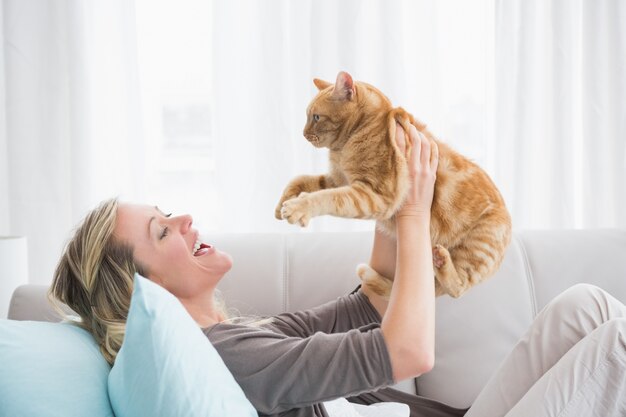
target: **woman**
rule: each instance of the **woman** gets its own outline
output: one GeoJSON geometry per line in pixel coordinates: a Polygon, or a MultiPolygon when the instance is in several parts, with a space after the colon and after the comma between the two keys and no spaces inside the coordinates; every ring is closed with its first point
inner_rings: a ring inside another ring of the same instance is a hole
{"type": "MultiPolygon", "coordinates": [[[[409,197],[397,215],[397,236],[395,241],[376,231],[370,265],[383,275],[396,277],[389,302],[364,288],[311,311],[280,315],[267,322],[253,326],[229,321],[215,298],[215,287],[233,264],[229,255],[199,241],[190,216],[170,217],[155,207],[119,204],[113,199],[90,213],[69,243],[56,271],[51,290],[53,296],[68,305],[82,317],[82,326],[92,333],[109,363],[113,363],[123,340],[125,319],[129,308],[134,273],[138,272],[164,287],[178,298],[214,345],[254,406],[264,415],[297,416],[328,416],[323,402],[339,397],[352,397],[353,401],[367,404],[383,401],[397,401],[409,404],[412,416],[458,416],[466,412],[420,397],[384,388],[396,381],[414,377],[431,370],[434,359],[434,289],[431,247],[429,232],[431,206],[438,158],[436,145],[431,149],[429,142],[412,128],[409,134],[414,145],[410,161],[413,184],[409,197]]],[[[479,397],[467,415],[477,416],[504,415],[554,415],[577,401],[577,392],[588,379],[571,378],[571,389],[556,398],[568,397],[552,409],[545,408],[541,392],[563,388],[550,385],[542,388],[553,369],[562,367],[559,381],[580,370],[566,352],[574,345],[586,344],[581,353],[594,359],[607,357],[595,353],[609,350],[624,334],[625,307],[600,290],[588,287],[577,287],[558,298],[543,311],[479,397]],[[566,334],[554,330],[561,321],[567,322],[566,334]],[[593,336],[604,328],[598,343],[593,336]]],[[[623,391],[617,376],[607,372],[595,376],[603,398],[623,391]]],[[[404,135],[399,128],[398,143],[404,149],[404,135]]],[[[618,412],[624,408],[623,399],[616,402],[618,412]]],[[[614,367],[623,373],[624,365],[614,367]]]]}

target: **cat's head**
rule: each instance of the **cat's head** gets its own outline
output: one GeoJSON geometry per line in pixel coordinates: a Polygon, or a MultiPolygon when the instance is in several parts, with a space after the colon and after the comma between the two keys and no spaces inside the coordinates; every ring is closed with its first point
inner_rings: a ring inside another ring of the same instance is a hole
{"type": "Polygon", "coordinates": [[[313,80],[319,92],[307,108],[307,121],[303,133],[306,139],[310,141],[315,147],[326,147],[332,149],[341,149],[345,143],[353,127],[367,119],[363,117],[369,114],[382,114],[381,110],[385,108],[391,108],[391,103],[380,91],[365,83],[353,81],[352,77],[347,73],[342,71],[338,74],[335,84],[318,79],[313,80]]]}

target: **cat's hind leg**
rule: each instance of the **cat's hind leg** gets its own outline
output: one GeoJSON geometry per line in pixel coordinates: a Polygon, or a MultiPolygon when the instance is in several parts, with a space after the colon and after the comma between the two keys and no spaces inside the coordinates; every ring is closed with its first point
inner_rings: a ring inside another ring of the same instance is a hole
{"type": "Polygon", "coordinates": [[[362,286],[368,288],[374,293],[382,297],[387,300],[389,300],[391,289],[394,281],[381,275],[367,264],[359,264],[357,267],[357,274],[362,282],[362,286]]]}
{"type": "MultiPolygon", "coordinates": [[[[389,300],[393,282],[393,280],[382,275],[381,275],[367,264],[359,264],[357,267],[357,274],[362,282],[362,286],[369,289],[374,293],[382,297],[386,300],[389,300]]],[[[446,294],[446,293],[435,278],[435,292],[436,296],[440,296],[446,294]]]]}
{"type": "Polygon", "coordinates": [[[439,296],[445,294],[447,294],[455,298],[457,298],[465,292],[468,288],[469,284],[466,273],[459,274],[453,262],[449,251],[441,245],[438,244],[433,247],[433,263],[435,271],[436,287],[436,295],[439,296]]]}
{"type": "Polygon", "coordinates": [[[458,244],[449,250],[438,244],[433,248],[433,260],[436,278],[443,292],[455,298],[460,297],[470,288],[481,282],[495,273],[503,259],[504,253],[510,239],[510,225],[505,224],[495,227],[474,229],[466,238],[463,243],[458,244]]]}

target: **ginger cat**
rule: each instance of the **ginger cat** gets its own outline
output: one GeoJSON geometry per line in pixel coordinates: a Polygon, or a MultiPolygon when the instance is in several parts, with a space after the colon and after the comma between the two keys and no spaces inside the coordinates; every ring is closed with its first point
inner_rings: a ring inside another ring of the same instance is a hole
{"type": "MultiPolygon", "coordinates": [[[[435,138],[423,125],[401,107],[393,107],[389,99],[374,87],[362,82],[354,82],[349,74],[340,71],[334,84],[317,79],[313,81],[320,91],[307,107],[307,121],[303,134],[316,147],[329,148],[330,172],[323,175],[305,175],[294,178],[286,187],[275,210],[275,217],[306,226],[312,217],[326,214],[351,218],[376,219],[387,234],[395,235],[395,213],[404,201],[410,186],[408,175],[407,161],[394,140],[397,121],[407,133],[410,122],[429,139],[437,142],[439,150],[439,162],[431,212],[431,232],[437,296],[447,294],[455,298],[494,273],[500,264],[511,238],[511,219],[499,192],[486,173],[474,163],[435,138]]],[[[381,295],[389,295],[392,280],[381,276],[366,265],[360,265],[357,271],[364,283],[381,295]]]]}

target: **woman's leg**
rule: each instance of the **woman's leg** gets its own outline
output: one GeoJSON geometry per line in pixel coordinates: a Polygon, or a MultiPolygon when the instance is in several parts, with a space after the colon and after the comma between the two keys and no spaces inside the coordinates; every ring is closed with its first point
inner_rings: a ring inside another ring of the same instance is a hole
{"type": "Polygon", "coordinates": [[[626,415],[626,318],[615,318],[601,325],[584,338],[571,349],[550,369],[540,378],[506,415],[506,417],[580,417],[622,417],[626,415]]]}
{"type": "Polygon", "coordinates": [[[526,333],[516,345],[483,389],[468,412],[466,417],[486,417],[505,416],[522,399],[536,382],[549,370],[576,344],[604,323],[612,319],[626,317],[626,306],[599,288],[585,284],[578,284],[565,291],[554,299],[539,313],[526,333]]]}

